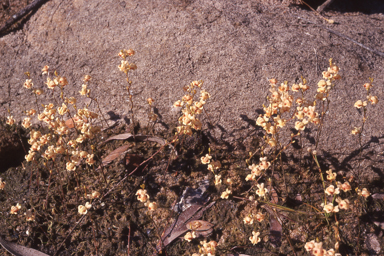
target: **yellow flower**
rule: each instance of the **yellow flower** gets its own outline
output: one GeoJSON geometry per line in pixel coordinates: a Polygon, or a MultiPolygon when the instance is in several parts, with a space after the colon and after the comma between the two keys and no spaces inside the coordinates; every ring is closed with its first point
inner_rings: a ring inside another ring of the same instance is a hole
{"type": "Polygon", "coordinates": [[[92,199],[97,198],[99,198],[101,194],[99,194],[101,193],[97,191],[93,191],[91,195],[92,199]]]}
{"type": "Polygon", "coordinates": [[[230,194],[232,194],[232,193],[227,187],[226,191],[225,191],[221,194],[221,198],[224,199],[228,199],[230,194]]]}
{"type": "Polygon", "coordinates": [[[33,151],[39,151],[40,149],[40,144],[37,142],[36,142],[32,144],[30,150],[33,151]]]}
{"type": "Polygon", "coordinates": [[[334,189],[336,188],[332,185],[331,185],[325,189],[325,193],[328,195],[340,194],[339,193],[339,188],[334,189]]]}
{"type": "Polygon", "coordinates": [[[336,206],[334,207],[332,203],[329,203],[325,205],[324,204],[323,202],[321,205],[322,206],[324,211],[327,213],[335,212],[339,212],[339,210],[338,206],[336,206]]]}
{"type": "Polygon", "coordinates": [[[211,96],[206,90],[202,90],[201,92],[201,96],[200,99],[204,101],[210,98],[211,96]]]}
{"type": "Polygon", "coordinates": [[[317,256],[324,256],[325,251],[322,247],[322,242],[316,243],[315,241],[314,246],[314,248],[312,250],[312,255],[317,256]]]}
{"type": "Polygon", "coordinates": [[[140,202],[145,202],[149,199],[149,195],[148,195],[146,190],[144,189],[140,189],[136,192],[137,198],[140,202]]]}
{"type": "Polygon", "coordinates": [[[36,111],[35,109],[31,109],[31,110],[26,111],[26,115],[28,116],[32,116],[35,115],[36,111]]]}
{"type": "Polygon", "coordinates": [[[76,104],[76,98],[72,97],[71,97],[67,99],[66,98],[66,102],[70,104],[76,104]]]}
{"type": "Polygon", "coordinates": [[[251,179],[251,181],[255,180],[256,176],[252,174],[248,174],[245,179],[246,181],[250,181],[251,179]]]}
{"type": "Polygon", "coordinates": [[[355,102],[354,107],[358,108],[359,109],[363,107],[367,106],[367,102],[366,101],[362,102],[361,100],[357,100],[359,101],[355,102]]]}
{"type": "Polygon", "coordinates": [[[276,85],[277,83],[277,79],[273,78],[269,80],[270,84],[272,85],[276,85]]]}
{"type": "Polygon", "coordinates": [[[330,170],[329,170],[325,172],[329,175],[327,175],[327,179],[331,181],[336,179],[337,174],[332,172],[331,168],[330,170]]]}
{"type": "Polygon", "coordinates": [[[91,166],[95,163],[94,156],[94,154],[88,154],[86,159],[86,163],[91,166]]]}
{"type": "Polygon", "coordinates": [[[318,83],[318,87],[321,88],[328,86],[327,85],[326,81],[324,80],[320,80],[318,83]]]}
{"type": "Polygon", "coordinates": [[[265,127],[267,122],[268,122],[269,118],[265,116],[260,115],[257,119],[256,122],[257,125],[260,126],[265,127]]]}
{"type": "Polygon", "coordinates": [[[54,146],[52,145],[50,146],[49,146],[42,156],[43,157],[48,160],[50,159],[54,159],[56,155],[54,148],[54,146]]]}
{"type": "Polygon", "coordinates": [[[157,209],[157,203],[155,202],[149,202],[147,206],[149,211],[153,211],[157,209]]]}
{"type": "Polygon", "coordinates": [[[190,232],[187,232],[185,236],[184,235],[184,240],[189,241],[187,242],[191,242],[193,238],[196,238],[196,232],[194,231],[190,232]]]}
{"type": "Polygon", "coordinates": [[[83,205],[79,205],[78,208],[78,213],[82,215],[88,214],[87,213],[87,208],[83,205]]]}
{"type": "Polygon", "coordinates": [[[263,169],[258,165],[254,164],[250,165],[252,166],[248,166],[249,170],[250,168],[251,170],[252,175],[259,176],[261,175],[263,169]]]}
{"type": "Polygon", "coordinates": [[[215,170],[219,169],[221,167],[221,163],[218,161],[213,161],[209,164],[207,169],[213,172],[215,170]]]}
{"type": "Polygon", "coordinates": [[[339,197],[337,198],[336,199],[337,204],[338,202],[339,209],[343,209],[348,210],[349,208],[349,204],[350,204],[348,199],[343,200],[339,197]]]}
{"type": "Polygon", "coordinates": [[[259,238],[260,232],[257,232],[253,231],[252,234],[254,236],[249,237],[249,239],[253,245],[255,245],[261,241],[261,240],[260,236],[259,238]]]}
{"type": "Polygon", "coordinates": [[[305,128],[305,126],[308,121],[304,120],[302,121],[304,122],[296,121],[295,124],[295,129],[299,131],[300,130],[304,130],[305,128]]]}
{"type": "Polygon", "coordinates": [[[22,123],[22,126],[27,129],[31,126],[30,118],[28,116],[26,119],[25,117],[22,123]]]}
{"type": "Polygon", "coordinates": [[[92,204],[88,202],[86,202],[85,206],[87,210],[91,209],[92,208],[92,204]]]}
{"type": "Polygon", "coordinates": [[[90,91],[90,89],[87,89],[87,85],[85,84],[82,85],[82,90],[78,92],[83,96],[87,95],[90,91]]]}
{"type": "Polygon", "coordinates": [[[261,213],[262,212],[257,212],[256,216],[256,220],[259,222],[262,222],[265,218],[265,214],[261,213]]]}
{"type": "Polygon", "coordinates": [[[351,184],[350,186],[349,182],[346,181],[346,183],[345,181],[342,185],[340,182],[337,182],[337,187],[341,189],[345,192],[350,191],[351,189],[351,184]]]}
{"type": "Polygon", "coordinates": [[[253,223],[253,218],[249,217],[251,216],[246,216],[243,220],[244,224],[252,225],[253,223]]]}
{"type": "Polygon", "coordinates": [[[47,66],[43,66],[45,67],[42,69],[42,74],[47,74],[49,69],[49,66],[45,65],[47,66]]]}
{"type": "Polygon", "coordinates": [[[62,86],[66,86],[68,83],[67,79],[64,77],[60,77],[59,80],[59,84],[62,86]]]}
{"type": "Polygon", "coordinates": [[[27,79],[24,84],[24,87],[28,89],[31,89],[33,86],[32,79],[27,79]]]}
{"type": "Polygon", "coordinates": [[[259,168],[262,170],[264,170],[268,168],[271,164],[271,163],[267,161],[267,157],[264,157],[260,158],[259,168]]]}
{"type": "Polygon", "coordinates": [[[306,243],[304,247],[307,252],[310,252],[314,249],[315,245],[315,240],[313,240],[311,241],[306,243]]]}
{"type": "Polygon", "coordinates": [[[17,214],[17,212],[21,209],[21,205],[18,203],[17,202],[16,206],[12,206],[11,209],[10,214],[17,214]]]}
{"type": "Polygon", "coordinates": [[[66,164],[66,168],[68,171],[72,171],[76,170],[76,165],[72,162],[67,162],[66,164]]]}
{"type": "Polygon", "coordinates": [[[8,116],[7,119],[6,124],[11,125],[13,125],[15,122],[15,118],[14,120],[13,116],[8,116]]]}
{"type": "Polygon", "coordinates": [[[356,135],[356,134],[360,134],[361,132],[361,128],[359,127],[354,127],[354,128],[351,132],[351,134],[356,135]]]}
{"type": "Polygon", "coordinates": [[[0,178],[0,190],[3,190],[5,186],[6,182],[2,181],[2,178],[0,178]]]}
{"type": "Polygon", "coordinates": [[[378,97],[376,96],[369,96],[368,99],[371,103],[373,105],[378,103],[378,97]]]}
{"type": "Polygon", "coordinates": [[[183,102],[180,100],[176,101],[173,105],[173,107],[182,107],[183,106],[183,102]]]}
{"type": "Polygon", "coordinates": [[[213,159],[211,158],[213,157],[208,154],[204,155],[206,156],[201,157],[201,160],[202,164],[209,164],[210,163],[210,159],[213,159]]]}
{"type": "Polygon", "coordinates": [[[366,90],[368,90],[372,87],[374,86],[370,83],[366,83],[363,85],[366,90]]]}
{"type": "Polygon", "coordinates": [[[56,84],[51,78],[47,77],[47,81],[46,84],[49,89],[54,89],[56,86],[56,84]]]}
{"type": "Polygon", "coordinates": [[[201,87],[203,83],[203,81],[201,80],[199,81],[195,81],[191,82],[191,88],[196,87],[202,88],[201,87]]]}
{"type": "Polygon", "coordinates": [[[264,189],[264,183],[260,183],[262,184],[257,184],[258,189],[256,190],[256,194],[261,197],[265,197],[267,195],[265,194],[269,192],[268,191],[265,187],[264,189]]]}
{"type": "Polygon", "coordinates": [[[304,84],[300,83],[299,86],[300,84],[300,89],[304,92],[309,89],[309,86],[306,84],[304,84]]]}
{"type": "Polygon", "coordinates": [[[361,196],[365,197],[366,198],[370,196],[370,192],[365,188],[363,188],[361,192],[361,196]]]}
{"type": "Polygon", "coordinates": [[[296,92],[300,90],[300,85],[298,84],[293,84],[291,88],[292,91],[296,92]]]}
{"type": "Polygon", "coordinates": [[[221,184],[222,183],[221,176],[222,175],[215,175],[215,184],[216,186],[221,184]]]}
{"type": "Polygon", "coordinates": [[[36,153],[32,151],[30,151],[28,155],[25,156],[26,161],[29,162],[36,159],[34,158],[36,157],[34,157],[36,153]]]}
{"type": "Polygon", "coordinates": [[[153,98],[148,98],[147,101],[149,105],[152,105],[154,101],[153,98]]]}

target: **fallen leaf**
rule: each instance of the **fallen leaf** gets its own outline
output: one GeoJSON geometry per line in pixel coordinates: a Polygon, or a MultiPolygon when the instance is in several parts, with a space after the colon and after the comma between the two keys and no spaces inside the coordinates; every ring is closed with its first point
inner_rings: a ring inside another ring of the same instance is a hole
{"type": "Polygon", "coordinates": [[[377,199],[384,199],[384,194],[382,193],[376,193],[372,195],[371,194],[372,198],[377,199]]]}
{"type": "Polygon", "coordinates": [[[13,255],[18,256],[50,256],[37,250],[25,247],[5,240],[0,237],[0,243],[5,250],[6,250],[13,255]]]}
{"type": "Polygon", "coordinates": [[[102,165],[104,166],[108,164],[127,151],[130,145],[126,144],[128,145],[124,145],[116,149],[109,154],[104,158],[102,160],[102,165]]]}
{"type": "Polygon", "coordinates": [[[186,223],[191,221],[200,219],[205,211],[211,207],[216,203],[214,201],[206,206],[200,205],[192,205],[187,209],[180,214],[173,224],[170,225],[164,232],[161,238],[161,240],[156,247],[157,250],[160,251],[164,248],[174,240],[189,230],[186,226],[186,223]]]}
{"type": "MultiPolygon", "coordinates": [[[[155,142],[163,146],[163,145],[167,144],[167,141],[166,140],[159,137],[146,135],[137,135],[133,136],[133,134],[129,133],[123,133],[111,137],[102,142],[103,143],[113,140],[124,140],[129,139],[135,137],[136,140],[142,142],[148,141],[155,142]]],[[[174,145],[169,144],[169,145],[176,155],[177,155],[177,152],[173,146],[174,145]]]]}

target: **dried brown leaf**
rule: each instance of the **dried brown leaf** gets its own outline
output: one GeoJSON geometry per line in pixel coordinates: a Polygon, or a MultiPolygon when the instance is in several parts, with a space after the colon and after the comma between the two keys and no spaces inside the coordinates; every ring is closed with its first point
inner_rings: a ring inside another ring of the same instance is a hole
{"type": "MultiPolygon", "coordinates": [[[[146,135],[136,135],[135,138],[138,141],[144,142],[146,141],[155,142],[162,146],[166,144],[168,142],[164,139],[159,137],[146,135]]],[[[135,137],[130,133],[123,133],[111,137],[105,140],[103,143],[113,140],[124,140],[135,137]]],[[[177,152],[174,147],[170,144],[169,145],[172,149],[174,152],[176,156],[177,154],[177,152]]]]}
{"type": "Polygon", "coordinates": [[[13,255],[18,256],[50,256],[37,250],[29,248],[19,245],[15,243],[9,242],[5,240],[0,237],[0,243],[5,250],[6,250],[13,255]]]}
{"type": "Polygon", "coordinates": [[[192,205],[187,209],[181,213],[174,223],[169,226],[164,232],[164,233],[161,238],[162,243],[161,241],[156,247],[156,248],[159,252],[161,250],[170,243],[177,238],[189,230],[186,226],[186,223],[191,221],[194,220],[200,219],[205,211],[211,207],[216,203],[214,201],[206,206],[200,205],[192,205]]]}
{"type": "Polygon", "coordinates": [[[106,165],[113,161],[114,160],[122,154],[124,154],[126,152],[130,145],[126,144],[128,145],[124,145],[116,149],[106,156],[106,157],[102,159],[102,165],[106,165]]]}

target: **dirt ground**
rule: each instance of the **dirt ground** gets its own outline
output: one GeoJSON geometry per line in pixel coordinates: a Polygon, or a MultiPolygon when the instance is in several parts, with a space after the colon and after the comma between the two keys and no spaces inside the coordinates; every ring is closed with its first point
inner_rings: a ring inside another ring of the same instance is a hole
{"type": "MultiPolygon", "coordinates": [[[[336,23],[329,24],[305,6],[291,4],[287,1],[240,1],[222,2],[205,0],[133,1],[110,1],[51,0],[0,37],[0,117],[8,116],[8,110],[20,121],[24,111],[32,107],[33,95],[22,87],[28,70],[37,88],[45,85],[40,69],[46,64],[68,79],[67,93],[74,95],[81,89],[84,74],[92,75],[91,92],[110,121],[120,121],[120,125],[103,133],[88,144],[88,148],[110,136],[129,131],[130,110],[123,77],[116,67],[121,63],[117,55],[122,48],[135,48],[136,54],[132,60],[139,67],[131,76],[135,112],[140,123],[136,132],[171,139],[178,115],[171,105],[183,95],[182,86],[200,78],[212,96],[206,108],[203,130],[177,145],[178,158],[172,160],[169,149],[153,158],[142,172],[127,179],[92,210],[80,224],[76,206],[85,203],[86,192],[97,189],[106,192],[127,174],[128,167],[119,159],[101,172],[83,165],[79,174],[65,175],[56,170],[52,177],[42,161],[38,165],[22,162],[27,134],[22,130],[10,129],[1,121],[0,175],[7,183],[6,190],[0,191],[1,235],[8,240],[54,255],[127,255],[129,242],[130,255],[153,255],[157,253],[155,247],[162,230],[169,226],[178,214],[170,209],[188,187],[196,188],[198,183],[208,179],[211,183],[207,192],[216,204],[204,213],[203,219],[216,225],[209,239],[219,242],[220,256],[241,253],[251,255],[305,255],[303,247],[306,241],[318,238],[329,248],[333,248],[336,229],[316,215],[304,217],[294,213],[284,217],[281,244],[268,242],[270,222],[257,223],[265,238],[262,245],[250,246],[248,238],[254,227],[245,225],[242,218],[254,208],[261,209],[271,218],[271,212],[240,199],[223,200],[219,198],[225,187],[212,186],[214,177],[199,160],[211,148],[214,158],[222,162],[222,175],[237,182],[232,194],[244,198],[243,192],[253,188],[244,181],[247,171],[246,159],[260,147],[262,131],[255,123],[269,92],[268,79],[276,77],[279,81],[298,82],[303,75],[308,81],[313,95],[322,71],[327,69],[329,57],[341,68],[342,81],[338,81],[320,142],[319,156],[324,167],[337,170],[346,179],[357,178],[351,183],[356,186],[368,185],[372,194],[382,194],[384,147],[383,112],[384,4],[379,1],[369,1],[363,5],[356,1],[336,1],[322,14],[336,23]],[[374,77],[374,92],[380,102],[370,109],[363,136],[361,154],[356,138],[350,135],[351,129],[361,123],[362,114],[353,107],[354,102],[367,96],[362,85],[374,77]],[[161,206],[156,214],[151,216],[134,195],[142,184],[161,206]],[[36,222],[26,222],[23,215],[11,216],[8,209],[17,202],[23,205],[22,212],[32,208],[36,214],[36,222]],[[153,97],[159,120],[152,131],[149,127],[147,97],[153,97]]],[[[374,222],[383,223],[383,200],[371,198],[365,201],[353,196],[355,211],[341,214],[341,254],[346,255],[382,255],[383,232],[374,222]]],[[[301,211],[308,210],[297,198],[298,194],[307,202],[317,204],[321,200],[322,184],[308,155],[301,160],[294,145],[285,154],[274,176],[273,185],[279,196],[279,204],[301,211]]],[[[98,148],[98,159],[121,145],[129,145],[129,153],[147,159],[160,148],[157,144],[115,141],[98,148]]],[[[179,240],[167,246],[163,255],[191,255],[199,245],[199,241],[188,242],[179,240]]],[[[1,0],[0,5],[0,26],[13,14],[31,2],[1,0]]],[[[314,145],[309,131],[303,134],[301,149],[314,145]]],[[[65,169],[64,162],[57,161],[54,170],[65,169]]],[[[51,95],[43,95],[45,105],[51,101],[51,95]]],[[[307,2],[315,8],[324,1],[307,2]]],[[[261,156],[258,152],[251,161],[256,161],[261,156]]],[[[79,105],[87,104],[79,99],[79,105]]]]}

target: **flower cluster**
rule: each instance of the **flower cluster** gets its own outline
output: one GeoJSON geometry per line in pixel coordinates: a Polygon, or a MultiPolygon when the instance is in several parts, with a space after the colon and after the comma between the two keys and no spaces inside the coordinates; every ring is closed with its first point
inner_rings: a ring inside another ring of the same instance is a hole
{"type": "MultiPolygon", "coordinates": [[[[200,256],[214,256],[216,253],[217,242],[215,241],[206,242],[205,240],[200,242],[201,245],[199,250],[200,256]]],[[[196,255],[195,253],[194,255],[196,255]]]]}
{"type": "Polygon", "coordinates": [[[212,158],[213,157],[208,154],[204,155],[206,156],[201,157],[201,162],[202,164],[206,164],[208,165],[207,169],[213,172],[221,167],[221,163],[218,161],[211,161],[212,158]]]}
{"type": "Polygon", "coordinates": [[[252,231],[252,235],[253,236],[249,237],[249,239],[253,245],[255,245],[261,241],[261,240],[260,236],[259,238],[260,232],[258,232],[252,231]]]}
{"type": "Polygon", "coordinates": [[[266,194],[267,192],[268,194],[268,189],[264,188],[264,183],[260,183],[262,184],[257,184],[258,189],[256,190],[256,194],[260,197],[261,197],[265,198],[266,194]]]}
{"type": "Polygon", "coordinates": [[[89,199],[92,199],[99,198],[101,194],[99,194],[101,193],[97,191],[93,191],[91,194],[87,194],[87,196],[85,196],[89,199]]]}
{"type": "Polygon", "coordinates": [[[88,210],[90,210],[92,208],[92,204],[88,202],[87,201],[85,205],[79,205],[78,208],[78,213],[82,215],[83,215],[87,214],[88,210]]]}
{"type": "Polygon", "coordinates": [[[11,125],[13,125],[15,122],[15,118],[14,120],[13,116],[8,116],[7,119],[6,124],[11,125]]]}
{"type": "Polygon", "coordinates": [[[176,101],[173,106],[177,108],[182,108],[181,113],[182,111],[182,115],[178,120],[180,125],[177,128],[177,134],[181,134],[192,135],[192,129],[197,130],[201,130],[202,126],[202,122],[197,118],[197,115],[201,114],[206,101],[210,98],[210,94],[205,90],[201,89],[203,84],[203,81],[193,81],[188,85],[183,88],[186,93],[181,100],[176,101]],[[195,96],[197,93],[197,89],[200,89],[200,100],[195,102],[195,96]]]}
{"type": "Polygon", "coordinates": [[[337,174],[330,169],[330,170],[326,171],[327,175],[327,180],[333,182],[335,182],[336,188],[334,185],[330,185],[324,189],[325,195],[332,196],[338,204],[338,206],[334,206],[333,203],[322,203],[321,205],[326,213],[339,212],[339,210],[348,210],[349,208],[350,203],[348,199],[343,199],[340,197],[336,197],[336,195],[339,195],[341,191],[346,192],[350,191],[351,189],[351,185],[347,181],[343,183],[336,181],[337,174]]]}
{"type": "MultiPolygon", "coordinates": [[[[290,88],[287,81],[277,86],[277,79],[271,79],[269,80],[271,88],[270,91],[271,94],[267,98],[269,102],[268,106],[263,105],[264,115],[260,115],[256,120],[256,124],[264,129],[267,134],[266,141],[271,147],[275,147],[278,143],[277,134],[280,129],[286,126],[287,122],[293,118],[288,119],[282,118],[283,114],[288,112],[293,108],[294,102],[297,105],[294,111],[293,117],[297,119],[294,125],[296,130],[300,131],[304,130],[307,124],[312,123],[316,125],[320,124],[320,118],[319,113],[316,112],[316,100],[312,102],[306,101],[303,97],[303,93],[309,89],[306,79],[302,79],[302,82],[297,84],[295,82],[290,88]],[[294,97],[289,93],[290,89],[292,92],[301,92],[301,96],[294,100],[294,97]]],[[[317,94],[314,98],[324,101],[328,96],[330,91],[333,87],[332,81],[342,78],[338,75],[339,68],[332,63],[332,59],[330,59],[330,66],[327,70],[323,72],[323,79],[318,82],[317,94]]]]}
{"type": "MultiPolygon", "coordinates": [[[[363,120],[363,124],[364,124],[367,118],[367,116],[366,114],[368,102],[370,102],[372,106],[378,103],[378,97],[376,96],[371,95],[370,90],[373,86],[372,84],[373,80],[374,79],[370,78],[371,83],[366,83],[362,86],[366,89],[367,93],[367,100],[365,101],[359,100],[355,102],[354,107],[358,109],[364,108],[363,109],[364,115],[363,120]]],[[[362,127],[354,127],[351,132],[351,134],[356,135],[361,134],[362,132],[362,127]]]]}
{"type": "MultiPolygon", "coordinates": [[[[63,96],[63,89],[68,83],[67,79],[58,75],[55,71],[55,78],[49,77],[49,67],[45,66],[42,70],[42,74],[48,74],[46,85],[50,89],[54,90],[58,85],[61,90],[60,98],[63,100],[61,106],[57,107],[52,103],[45,105],[43,111],[37,115],[37,119],[47,125],[51,132],[43,135],[40,131],[31,130],[28,142],[31,146],[29,151],[25,158],[28,162],[35,160],[37,152],[42,151],[41,156],[47,160],[54,160],[58,154],[70,155],[70,161],[66,163],[66,169],[73,172],[80,163],[83,158],[88,165],[94,165],[94,154],[89,154],[85,151],[81,151],[79,147],[85,140],[93,138],[95,134],[100,131],[100,127],[93,125],[93,121],[98,118],[98,114],[89,110],[87,107],[81,109],[76,107],[76,98],[72,97],[67,98],[63,96]],[[70,136],[75,133],[71,133],[72,128],[76,129],[77,137],[71,139],[70,136]],[[71,105],[76,112],[73,116],[70,115],[69,106],[71,105]],[[68,121],[64,121],[65,116],[72,117],[68,121]]],[[[27,117],[22,121],[22,126],[27,129],[31,127],[31,117],[37,113],[36,109],[31,109],[26,112],[27,117]]],[[[33,84],[31,79],[27,79],[23,87],[31,89],[33,84]]],[[[83,90],[79,92],[82,94],[85,89],[88,94],[90,90],[83,86],[83,90]]],[[[88,81],[92,78],[86,74],[84,81],[88,81]]],[[[34,90],[36,94],[41,95],[40,91],[34,90]]]]}
{"type": "Polygon", "coordinates": [[[139,189],[136,193],[137,199],[141,202],[143,202],[146,207],[147,207],[149,211],[153,211],[157,209],[157,203],[155,202],[150,202],[149,199],[150,198],[145,189],[139,189]]]}
{"type": "Polygon", "coordinates": [[[196,232],[194,231],[190,232],[187,232],[184,237],[184,240],[188,241],[186,242],[191,242],[192,240],[193,239],[197,237],[196,232]]]}
{"type": "Polygon", "coordinates": [[[250,214],[243,218],[243,219],[244,224],[252,225],[254,220],[258,220],[256,221],[260,222],[264,221],[265,217],[265,216],[266,215],[261,212],[257,212],[256,215],[252,214],[250,214]]]}
{"type": "Polygon", "coordinates": [[[322,242],[316,242],[313,240],[311,241],[306,243],[305,246],[306,251],[310,253],[311,255],[316,256],[341,256],[341,254],[340,253],[336,253],[334,249],[327,250],[323,249],[323,247],[322,242]]]}
{"type": "Polygon", "coordinates": [[[232,194],[232,191],[227,188],[223,193],[222,191],[221,198],[224,199],[228,199],[230,194],[232,194]]]}
{"type": "Polygon", "coordinates": [[[269,168],[271,164],[267,159],[266,157],[261,157],[258,165],[254,164],[253,164],[247,167],[251,170],[251,173],[246,176],[245,180],[247,181],[251,180],[252,181],[256,180],[256,177],[261,175],[263,172],[265,170],[269,168]]]}
{"type": "Polygon", "coordinates": [[[358,195],[363,197],[366,198],[370,196],[370,192],[365,188],[364,188],[361,190],[357,188],[356,190],[358,195]]]}
{"type": "Polygon", "coordinates": [[[11,206],[10,214],[17,214],[20,209],[21,209],[21,205],[18,203],[17,202],[16,206],[11,206]]]}
{"type": "Polygon", "coordinates": [[[120,71],[124,72],[126,74],[131,70],[136,70],[137,68],[137,67],[134,63],[130,63],[125,59],[129,56],[133,56],[135,53],[135,51],[131,49],[127,50],[121,50],[118,55],[118,56],[122,58],[121,63],[118,67],[120,71]]]}

